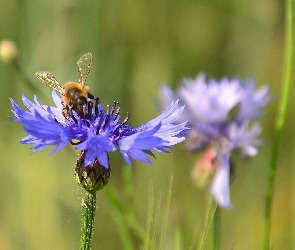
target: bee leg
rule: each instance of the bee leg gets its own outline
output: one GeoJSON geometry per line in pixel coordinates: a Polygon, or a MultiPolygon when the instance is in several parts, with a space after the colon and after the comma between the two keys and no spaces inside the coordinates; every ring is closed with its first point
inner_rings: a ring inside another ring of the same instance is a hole
{"type": "Polygon", "coordinates": [[[87,97],[93,100],[94,100],[94,96],[90,93],[89,92],[87,97]]]}
{"type": "Polygon", "coordinates": [[[98,107],[99,103],[99,99],[98,96],[95,100],[95,116],[98,116],[98,107]]]}
{"type": "Polygon", "coordinates": [[[88,101],[87,106],[87,110],[86,119],[89,119],[87,120],[91,119],[92,113],[93,105],[92,101],[88,101]]]}
{"type": "Polygon", "coordinates": [[[72,108],[67,105],[68,109],[68,112],[69,116],[68,117],[73,119],[76,124],[78,124],[77,120],[72,111],[72,108]]]}
{"type": "Polygon", "coordinates": [[[88,105],[86,104],[85,103],[82,107],[82,112],[79,112],[79,116],[82,118],[86,118],[87,114],[87,109],[88,105]]]}
{"type": "Polygon", "coordinates": [[[63,102],[61,103],[63,107],[62,112],[63,115],[67,120],[70,116],[69,109],[68,105],[67,105],[63,102]]]}

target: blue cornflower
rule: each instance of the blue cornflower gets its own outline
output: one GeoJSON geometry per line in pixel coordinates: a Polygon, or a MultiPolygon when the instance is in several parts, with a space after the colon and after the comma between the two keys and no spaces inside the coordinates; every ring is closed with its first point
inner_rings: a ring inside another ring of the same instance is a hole
{"type": "Polygon", "coordinates": [[[40,104],[35,95],[33,103],[27,97],[23,95],[22,99],[29,112],[22,109],[11,99],[14,114],[16,118],[10,118],[22,124],[24,129],[29,135],[20,142],[26,144],[34,144],[30,147],[35,149],[34,153],[49,145],[58,145],[51,153],[54,153],[70,142],[77,140],[80,142],[75,149],[86,151],[85,164],[87,166],[97,158],[101,165],[108,169],[107,153],[114,151],[119,148],[124,158],[129,165],[131,164],[130,158],[152,164],[145,154],[154,156],[150,150],[154,149],[159,152],[166,152],[165,148],[171,148],[172,145],[182,142],[188,129],[185,122],[180,125],[175,125],[174,122],[182,113],[184,107],[179,108],[179,101],[173,102],[169,108],[159,116],[151,121],[138,127],[134,128],[127,124],[128,117],[120,124],[121,118],[119,114],[120,108],[116,102],[112,107],[107,107],[107,110],[103,110],[101,105],[96,101],[96,107],[86,112],[91,112],[91,115],[87,115],[83,118],[74,113],[72,117],[67,118],[63,116],[62,111],[61,98],[53,91],[53,99],[57,107],[52,107],[40,104]]]}
{"type": "Polygon", "coordinates": [[[230,178],[230,174],[232,166],[231,161],[231,156],[233,152],[238,152],[240,156],[245,157],[255,156],[257,153],[257,147],[261,142],[258,137],[262,129],[259,123],[253,121],[261,115],[262,108],[266,106],[270,100],[268,93],[270,89],[266,86],[256,90],[254,79],[244,82],[239,79],[230,79],[224,78],[219,81],[211,78],[207,83],[205,74],[200,74],[194,79],[184,79],[178,90],[174,92],[168,85],[164,85],[161,91],[165,107],[172,99],[179,99],[180,103],[185,104],[186,108],[182,114],[178,119],[179,123],[190,119],[189,127],[192,129],[186,141],[186,146],[188,150],[196,152],[203,152],[193,171],[193,176],[199,184],[203,181],[206,181],[210,175],[214,174],[213,182],[211,188],[211,192],[220,206],[230,208],[231,204],[229,189],[230,178]]]}
{"type": "Polygon", "coordinates": [[[23,128],[29,135],[20,141],[24,144],[32,144],[30,148],[35,149],[34,153],[39,151],[49,145],[56,145],[56,148],[50,154],[54,153],[69,143],[76,145],[76,149],[81,151],[84,159],[83,165],[87,167],[95,161],[108,170],[109,164],[108,153],[120,149],[122,156],[129,165],[132,163],[130,158],[150,164],[151,162],[146,155],[154,156],[152,149],[159,152],[165,152],[174,145],[181,142],[185,139],[184,135],[188,133],[187,121],[177,125],[175,122],[184,110],[184,106],[179,107],[179,101],[172,102],[171,106],[158,117],[138,127],[133,128],[128,123],[129,114],[121,123],[120,110],[120,105],[115,102],[111,107],[109,106],[104,110],[98,100],[93,101],[89,100],[92,104],[90,109],[85,107],[84,116],[78,115],[73,109],[70,116],[64,116],[63,109],[62,100],[53,89],[52,96],[56,107],[49,106],[40,104],[38,98],[34,95],[34,102],[30,101],[26,96],[22,95],[22,100],[28,111],[26,111],[16,104],[14,100],[10,99],[15,117],[11,119],[22,124],[23,128]]]}

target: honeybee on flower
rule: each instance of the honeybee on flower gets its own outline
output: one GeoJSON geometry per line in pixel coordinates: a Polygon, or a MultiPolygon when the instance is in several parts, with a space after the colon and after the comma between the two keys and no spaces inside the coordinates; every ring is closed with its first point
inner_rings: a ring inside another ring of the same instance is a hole
{"type": "Polygon", "coordinates": [[[12,99],[10,99],[15,118],[9,117],[11,119],[22,124],[23,129],[29,134],[20,141],[24,144],[31,144],[30,148],[33,148],[37,152],[50,145],[54,145],[57,147],[50,153],[54,153],[69,143],[73,144],[76,149],[80,151],[80,155],[77,161],[75,171],[76,180],[89,192],[93,193],[102,188],[106,185],[110,176],[110,164],[109,153],[119,149],[123,157],[127,164],[131,165],[131,159],[137,160],[150,164],[152,163],[147,156],[156,157],[152,151],[163,153],[172,148],[172,146],[185,140],[185,136],[188,132],[187,121],[177,125],[175,122],[184,110],[184,106],[179,107],[179,100],[171,102],[171,104],[161,115],[135,128],[128,124],[130,116],[128,112],[126,118],[121,121],[120,111],[121,107],[118,102],[114,102],[111,106],[107,105],[105,110],[97,98],[94,98],[89,89],[85,84],[92,62],[92,56],[89,52],[78,60],[78,69],[80,77],[79,83],[70,83],[71,87],[69,91],[74,93],[69,95],[72,97],[67,99],[67,84],[63,87],[56,81],[52,73],[45,71],[37,73],[37,78],[46,85],[54,89],[52,92],[52,97],[56,107],[41,104],[36,95],[33,102],[23,94],[22,100],[28,111],[24,110],[12,99]],[[57,90],[61,96],[58,95],[55,90],[57,90]]]}

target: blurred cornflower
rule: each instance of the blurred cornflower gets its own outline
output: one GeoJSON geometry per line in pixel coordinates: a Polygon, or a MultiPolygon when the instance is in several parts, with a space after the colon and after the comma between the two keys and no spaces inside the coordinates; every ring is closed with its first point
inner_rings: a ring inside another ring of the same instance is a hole
{"type": "MultiPolygon", "coordinates": [[[[174,145],[181,142],[185,139],[184,135],[188,133],[187,121],[177,125],[175,121],[179,118],[185,107],[179,107],[179,101],[173,102],[167,110],[154,119],[140,126],[134,128],[127,124],[129,117],[128,113],[125,119],[121,122],[120,109],[120,105],[115,102],[111,107],[109,106],[104,110],[98,99],[94,100],[88,100],[88,107],[85,106],[84,113],[79,115],[72,109],[69,116],[64,115],[64,106],[61,99],[53,89],[52,96],[56,107],[41,105],[36,95],[32,103],[26,96],[22,95],[22,100],[28,111],[26,111],[16,104],[14,100],[10,99],[15,117],[11,119],[22,124],[23,128],[29,135],[20,141],[24,144],[32,144],[31,148],[35,149],[34,153],[39,151],[49,145],[56,145],[56,147],[51,153],[51,155],[69,143],[75,145],[76,149],[81,151],[81,155],[77,162],[76,170],[79,174],[81,166],[86,172],[88,167],[99,166],[109,170],[110,166],[108,153],[119,149],[127,164],[131,165],[131,158],[150,164],[152,164],[147,155],[154,157],[152,149],[160,153],[165,152],[174,145]]],[[[104,177],[105,173],[102,173],[100,168],[100,179],[104,177]]],[[[106,183],[100,183],[99,188],[102,188],[106,183]]],[[[79,176],[81,182],[84,177],[79,176]]],[[[94,191],[91,187],[89,191],[94,191]]]]}
{"type": "Polygon", "coordinates": [[[161,90],[163,101],[163,106],[167,106],[169,102],[174,99],[179,99],[181,104],[185,104],[186,108],[178,120],[180,122],[190,120],[189,126],[192,129],[186,141],[186,147],[189,151],[198,152],[202,152],[202,154],[196,163],[192,172],[192,176],[197,185],[204,185],[213,175],[213,181],[211,187],[211,192],[215,198],[220,207],[230,208],[232,206],[230,196],[229,188],[232,169],[232,153],[236,152],[243,158],[254,157],[258,152],[256,146],[262,143],[258,137],[262,129],[258,122],[254,122],[261,114],[262,108],[266,106],[270,99],[268,93],[270,89],[266,86],[256,90],[254,79],[250,79],[244,82],[239,79],[230,79],[224,78],[219,81],[211,78],[207,84],[205,74],[200,74],[194,79],[184,79],[178,90],[174,92],[168,85],[164,85],[161,90]]]}

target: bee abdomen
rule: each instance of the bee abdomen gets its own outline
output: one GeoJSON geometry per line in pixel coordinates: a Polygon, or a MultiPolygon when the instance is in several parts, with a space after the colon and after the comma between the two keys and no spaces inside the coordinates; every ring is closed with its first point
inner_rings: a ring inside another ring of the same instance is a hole
{"type": "Polygon", "coordinates": [[[79,116],[84,117],[84,110],[87,104],[87,100],[86,97],[82,96],[77,97],[79,98],[71,99],[69,103],[70,108],[76,112],[79,116]]]}

